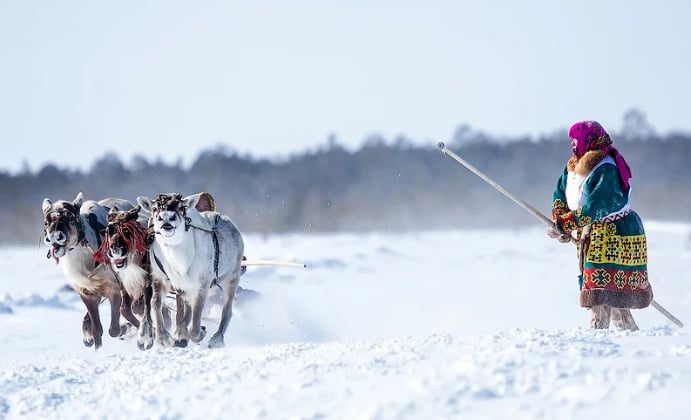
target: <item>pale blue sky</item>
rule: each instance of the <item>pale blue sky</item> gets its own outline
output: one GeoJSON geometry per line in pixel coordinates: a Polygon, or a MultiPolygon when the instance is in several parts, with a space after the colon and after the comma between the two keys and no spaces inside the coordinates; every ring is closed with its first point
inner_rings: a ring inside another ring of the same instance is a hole
{"type": "Polygon", "coordinates": [[[68,167],[89,168],[95,159],[113,150],[128,164],[133,155],[191,162],[201,150],[221,144],[262,157],[284,156],[323,144],[331,132],[342,144],[356,149],[369,134],[382,134],[388,141],[402,134],[420,145],[449,139],[457,126],[464,123],[491,134],[511,136],[551,132],[579,119],[597,119],[612,131],[620,129],[623,113],[634,106],[642,110],[659,132],[691,131],[691,2],[683,0],[653,1],[630,0],[608,1],[304,1],[60,1],[0,0],[0,138],[4,146],[0,159],[0,170],[18,171],[25,160],[33,171],[49,162],[68,167]]]}

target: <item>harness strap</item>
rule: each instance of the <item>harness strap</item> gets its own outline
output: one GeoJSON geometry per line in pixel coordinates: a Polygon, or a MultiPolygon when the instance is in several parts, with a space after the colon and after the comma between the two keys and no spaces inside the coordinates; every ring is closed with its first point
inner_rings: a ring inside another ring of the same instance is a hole
{"type": "Polygon", "coordinates": [[[220,215],[216,214],[214,222],[214,228],[212,233],[212,237],[214,245],[214,270],[216,279],[217,281],[218,276],[219,254],[220,254],[219,247],[219,243],[218,239],[216,226],[218,222],[219,216],[220,215]]]}
{"type": "Polygon", "coordinates": [[[155,254],[154,248],[151,248],[151,253],[153,256],[154,260],[158,267],[163,273],[167,278],[168,276],[163,267],[162,264],[158,258],[155,254]]]}
{"type": "Polygon", "coordinates": [[[219,249],[219,242],[217,233],[217,229],[216,227],[218,222],[219,216],[217,213],[214,220],[214,226],[211,232],[214,246],[214,268],[215,278],[212,282],[212,286],[215,285],[222,291],[224,291],[218,283],[218,271],[220,250],[219,249]]]}
{"type": "Polygon", "coordinates": [[[215,278],[213,283],[217,285],[219,262],[220,250],[218,237],[217,232],[217,226],[220,216],[219,214],[215,214],[214,223],[212,230],[205,229],[194,225],[190,222],[189,227],[208,233],[212,234],[212,239],[214,246],[214,268],[215,278]]]}

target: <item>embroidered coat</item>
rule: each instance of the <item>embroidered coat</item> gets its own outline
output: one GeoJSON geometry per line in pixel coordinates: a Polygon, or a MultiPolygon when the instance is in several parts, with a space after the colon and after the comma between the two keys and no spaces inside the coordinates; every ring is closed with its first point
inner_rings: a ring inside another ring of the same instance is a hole
{"type": "Polygon", "coordinates": [[[631,209],[629,201],[631,187],[623,188],[614,158],[601,151],[588,151],[580,158],[572,157],[558,180],[553,196],[552,218],[565,233],[576,231],[579,244],[578,252],[582,273],[582,283],[580,295],[580,306],[587,307],[604,304],[617,308],[646,308],[653,299],[652,289],[648,280],[646,235],[640,217],[631,209]]]}

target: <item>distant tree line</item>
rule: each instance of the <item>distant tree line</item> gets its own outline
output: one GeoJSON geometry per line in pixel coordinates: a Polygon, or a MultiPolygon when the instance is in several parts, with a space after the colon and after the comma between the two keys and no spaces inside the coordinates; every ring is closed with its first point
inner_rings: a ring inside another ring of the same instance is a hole
{"type": "MultiPolygon", "coordinates": [[[[540,222],[464,168],[441,154],[435,145],[415,146],[403,137],[387,143],[383,138],[372,136],[357,151],[348,151],[332,138],[319,148],[279,161],[243,156],[221,148],[202,152],[189,168],[138,157],[126,166],[117,156],[110,154],[97,160],[90,171],[64,169],[50,164],[33,173],[27,171],[14,175],[0,172],[0,245],[37,243],[42,227],[41,203],[44,198],[72,200],[80,190],[87,200],[118,196],[135,202],[138,195],[154,196],[162,192],[180,192],[186,195],[204,191],[212,193],[221,212],[230,216],[242,231],[259,233],[401,231],[454,228],[497,228],[533,226],[540,222]]],[[[629,162],[633,172],[633,207],[646,219],[691,221],[691,135],[682,133],[658,136],[639,111],[633,110],[624,116],[624,128],[618,133],[611,133],[615,145],[629,162]]],[[[554,186],[571,153],[565,129],[537,138],[497,139],[462,125],[447,145],[465,159],[509,190],[548,215],[554,186]]]]}

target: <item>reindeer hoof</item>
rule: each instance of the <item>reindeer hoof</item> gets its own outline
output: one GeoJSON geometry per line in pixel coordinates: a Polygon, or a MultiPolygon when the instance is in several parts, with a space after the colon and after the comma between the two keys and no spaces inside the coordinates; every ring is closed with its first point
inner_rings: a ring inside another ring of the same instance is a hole
{"type": "Polygon", "coordinates": [[[109,335],[114,338],[120,337],[126,334],[128,330],[128,329],[131,324],[123,324],[125,325],[121,325],[118,327],[109,329],[109,335]]]}
{"type": "Polygon", "coordinates": [[[140,350],[148,350],[152,348],[154,343],[154,339],[153,336],[149,337],[144,336],[140,336],[137,341],[137,345],[140,350]]]}
{"type": "Polygon", "coordinates": [[[151,349],[153,345],[153,343],[146,343],[139,341],[137,343],[138,348],[143,351],[151,349]]]}
{"type": "Polygon", "coordinates": [[[210,349],[223,348],[225,347],[224,339],[222,335],[213,334],[215,335],[211,337],[209,341],[208,346],[210,349]]]}
{"type": "Polygon", "coordinates": [[[172,343],[172,338],[170,334],[166,332],[159,332],[156,334],[156,338],[155,340],[160,346],[165,347],[171,347],[172,343]]]}
{"type": "Polygon", "coordinates": [[[154,333],[153,329],[150,324],[146,323],[141,323],[138,332],[137,343],[139,350],[148,350],[152,348],[154,343],[155,338],[154,337],[154,333]]]}
{"type": "Polygon", "coordinates": [[[201,327],[198,334],[196,336],[192,336],[191,339],[193,342],[197,343],[201,342],[204,338],[206,334],[206,327],[202,326],[201,327]]]}
{"type": "Polygon", "coordinates": [[[172,346],[172,344],[170,341],[164,340],[157,340],[157,342],[160,346],[164,348],[168,348],[172,346]]]}
{"type": "Polygon", "coordinates": [[[183,348],[187,347],[188,343],[188,340],[186,339],[181,339],[179,340],[174,340],[174,347],[178,347],[183,348]]]}

